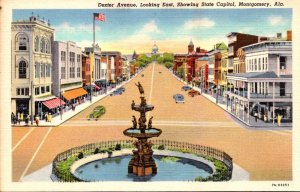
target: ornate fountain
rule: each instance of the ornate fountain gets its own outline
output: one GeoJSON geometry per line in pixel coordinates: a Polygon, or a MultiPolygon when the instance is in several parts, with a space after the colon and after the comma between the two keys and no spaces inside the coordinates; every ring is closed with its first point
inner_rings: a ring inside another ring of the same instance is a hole
{"type": "Polygon", "coordinates": [[[144,176],[158,173],[157,172],[157,167],[154,160],[152,156],[153,155],[152,144],[151,142],[147,140],[153,137],[157,137],[163,132],[159,129],[152,127],[152,122],[153,116],[148,120],[148,124],[146,125],[147,120],[146,117],[146,112],[154,110],[154,106],[147,104],[144,95],[144,90],[139,81],[137,86],[141,95],[140,97],[141,103],[137,106],[133,100],[131,105],[131,109],[139,112],[140,116],[137,123],[136,117],[132,115],[133,119],[132,122],[133,126],[123,131],[124,135],[139,139],[133,143],[135,147],[137,148],[133,150],[133,156],[128,166],[128,173],[132,173],[138,176],[144,176]]]}

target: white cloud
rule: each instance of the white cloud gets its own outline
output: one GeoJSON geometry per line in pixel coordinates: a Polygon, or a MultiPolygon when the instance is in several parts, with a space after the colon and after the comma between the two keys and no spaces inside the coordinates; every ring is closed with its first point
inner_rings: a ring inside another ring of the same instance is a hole
{"type": "Polygon", "coordinates": [[[272,25],[274,26],[275,25],[280,25],[284,24],[284,20],[282,16],[271,16],[267,18],[268,22],[272,25]]]}
{"type": "MultiPolygon", "coordinates": [[[[76,33],[92,33],[93,31],[93,25],[91,24],[76,24],[74,25],[67,22],[65,22],[55,26],[54,27],[54,28],[56,32],[71,33],[71,34],[76,33]]],[[[95,31],[99,31],[102,29],[98,26],[95,26],[95,31]]]]}
{"type": "Polygon", "coordinates": [[[197,19],[186,21],[184,24],[184,28],[187,29],[193,29],[206,28],[210,28],[214,26],[215,24],[215,22],[207,18],[203,18],[201,19],[197,19]]]}
{"type": "Polygon", "coordinates": [[[158,27],[155,21],[156,20],[151,20],[151,21],[145,24],[142,28],[139,33],[161,33],[161,32],[158,27]]]}

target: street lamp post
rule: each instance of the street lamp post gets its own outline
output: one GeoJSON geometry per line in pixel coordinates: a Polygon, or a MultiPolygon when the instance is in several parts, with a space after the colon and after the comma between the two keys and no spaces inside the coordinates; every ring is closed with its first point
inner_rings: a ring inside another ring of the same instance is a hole
{"type": "Polygon", "coordinates": [[[31,125],[33,125],[33,120],[34,122],[33,115],[33,102],[34,98],[33,100],[34,96],[34,93],[33,88],[34,90],[33,81],[31,81],[31,93],[30,97],[31,103],[31,125]]]}
{"type": "Polygon", "coordinates": [[[61,101],[62,97],[61,82],[61,77],[60,80],[60,86],[59,84],[60,90],[60,99],[59,97],[60,101],[60,118],[62,121],[62,104],[61,102],[62,100],[61,101]]]}

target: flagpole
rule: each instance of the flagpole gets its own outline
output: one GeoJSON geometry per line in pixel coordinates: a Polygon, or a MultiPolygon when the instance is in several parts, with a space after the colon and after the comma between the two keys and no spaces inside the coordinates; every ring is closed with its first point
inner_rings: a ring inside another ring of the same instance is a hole
{"type": "MultiPolygon", "coordinates": [[[[95,13],[93,13],[93,52],[95,58],[95,13]]],[[[90,83],[90,101],[92,104],[92,94],[93,90],[92,81],[90,83]]],[[[94,65],[93,67],[93,71],[92,71],[94,74],[94,65]]]]}

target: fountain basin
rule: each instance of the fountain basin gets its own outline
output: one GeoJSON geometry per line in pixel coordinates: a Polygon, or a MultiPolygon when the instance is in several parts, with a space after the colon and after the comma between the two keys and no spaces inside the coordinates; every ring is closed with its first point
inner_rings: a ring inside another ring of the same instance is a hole
{"type": "Polygon", "coordinates": [[[205,159],[192,154],[188,154],[179,152],[163,150],[163,151],[158,150],[154,150],[154,159],[158,167],[158,173],[141,177],[133,174],[128,173],[127,168],[128,163],[132,157],[130,154],[132,152],[128,149],[120,151],[114,153],[111,158],[104,154],[100,154],[89,156],[86,158],[76,161],[71,167],[71,172],[74,176],[80,180],[85,181],[191,181],[200,176],[204,178],[211,176],[215,172],[215,168],[213,164],[205,159]],[[177,161],[164,161],[164,157],[176,157],[177,161]]]}
{"type": "Polygon", "coordinates": [[[130,128],[128,129],[127,129],[123,131],[124,135],[135,138],[148,138],[157,137],[163,132],[159,129],[155,128],[146,129],[144,130],[138,129],[130,128]]]}
{"type": "Polygon", "coordinates": [[[152,105],[143,105],[145,106],[138,105],[134,105],[132,108],[133,110],[141,112],[146,112],[150,111],[154,109],[154,106],[152,105]]]}

